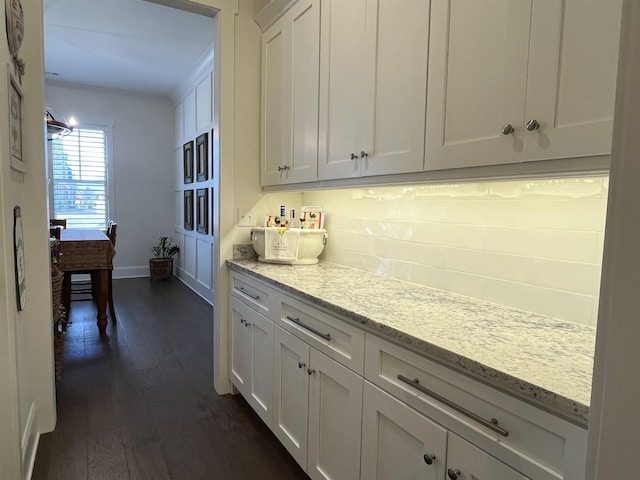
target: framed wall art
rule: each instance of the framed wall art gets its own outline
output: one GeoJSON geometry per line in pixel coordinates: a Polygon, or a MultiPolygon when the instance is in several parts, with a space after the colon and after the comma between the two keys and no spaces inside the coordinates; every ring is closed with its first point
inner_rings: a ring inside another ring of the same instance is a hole
{"type": "Polygon", "coordinates": [[[208,189],[206,188],[196,190],[196,208],[197,212],[196,216],[197,220],[197,232],[205,234],[209,233],[208,232],[208,222],[209,218],[208,207],[208,189]]]}
{"type": "Polygon", "coordinates": [[[184,190],[184,230],[193,230],[194,226],[193,221],[193,215],[194,205],[193,190],[184,190]]]}
{"type": "Polygon", "coordinates": [[[17,306],[19,311],[24,310],[26,302],[26,284],[24,248],[23,230],[21,214],[21,210],[19,206],[14,206],[14,249],[15,271],[16,292],[17,300],[17,306]]]}
{"type": "Polygon", "coordinates": [[[196,164],[197,182],[208,180],[208,134],[204,133],[196,138],[196,164]]]}
{"type": "Polygon", "coordinates": [[[190,141],[183,145],[183,160],[184,180],[184,184],[193,183],[194,178],[193,175],[193,152],[194,142],[190,141]]]}
{"type": "Polygon", "coordinates": [[[11,156],[10,163],[11,167],[22,172],[26,172],[26,165],[23,156],[23,132],[22,128],[23,108],[23,96],[18,84],[9,72],[8,87],[9,85],[9,141],[11,156]]]}

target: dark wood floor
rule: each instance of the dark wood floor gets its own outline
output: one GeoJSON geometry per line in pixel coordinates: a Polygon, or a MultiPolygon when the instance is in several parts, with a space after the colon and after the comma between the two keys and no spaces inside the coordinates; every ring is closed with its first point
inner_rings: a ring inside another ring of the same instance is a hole
{"type": "Polygon", "coordinates": [[[161,282],[144,279],[114,280],[114,296],[118,318],[117,327],[110,321],[107,331],[108,339],[100,339],[95,322],[95,310],[90,302],[73,303],[60,381],[57,385],[58,422],[55,431],[41,436],[32,480],[128,479],[177,480],[242,479],[309,479],[259,418],[239,395],[217,396],[212,387],[212,308],[176,279],[161,282]]]}

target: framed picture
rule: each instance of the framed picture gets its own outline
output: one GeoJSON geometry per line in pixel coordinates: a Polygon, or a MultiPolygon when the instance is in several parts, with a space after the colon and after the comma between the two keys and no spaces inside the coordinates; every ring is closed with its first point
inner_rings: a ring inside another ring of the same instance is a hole
{"type": "Polygon", "coordinates": [[[193,194],[193,190],[184,190],[184,229],[189,230],[193,230],[194,226],[193,219],[194,201],[193,194]]]}
{"type": "Polygon", "coordinates": [[[209,215],[208,210],[208,188],[200,189],[196,190],[196,195],[197,215],[197,232],[207,234],[208,232],[208,219],[209,215]]]}
{"type": "Polygon", "coordinates": [[[23,97],[17,82],[9,72],[9,140],[11,156],[10,163],[11,167],[22,172],[26,172],[26,166],[23,157],[23,137],[22,133],[23,103],[23,97]]]}
{"type": "Polygon", "coordinates": [[[26,291],[25,268],[24,246],[22,221],[21,214],[21,210],[19,206],[14,206],[14,249],[15,275],[17,302],[17,306],[20,312],[24,309],[26,302],[26,291]]]}
{"type": "Polygon", "coordinates": [[[197,181],[206,181],[208,178],[208,134],[204,133],[196,138],[196,163],[197,181]]]}
{"type": "Polygon", "coordinates": [[[193,152],[194,142],[190,141],[183,145],[183,159],[184,181],[185,184],[193,183],[194,178],[193,175],[193,152]]]}

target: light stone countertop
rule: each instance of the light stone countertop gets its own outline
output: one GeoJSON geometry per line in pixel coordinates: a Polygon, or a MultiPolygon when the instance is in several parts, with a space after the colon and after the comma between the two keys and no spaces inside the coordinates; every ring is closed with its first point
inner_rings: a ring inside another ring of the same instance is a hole
{"type": "Polygon", "coordinates": [[[588,419],[595,340],[595,329],[459,295],[328,263],[299,266],[268,264],[256,260],[228,260],[229,268],[245,273],[355,322],[370,331],[465,373],[505,392],[513,394],[579,425],[586,426],[588,419]]]}

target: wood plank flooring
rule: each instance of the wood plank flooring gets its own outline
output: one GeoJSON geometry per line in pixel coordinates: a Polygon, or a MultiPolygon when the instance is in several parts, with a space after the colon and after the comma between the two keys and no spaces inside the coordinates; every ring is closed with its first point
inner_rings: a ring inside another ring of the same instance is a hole
{"type": "Polygon", "coordinates": [[[94,305],[89,302],[73,303],[60,381],[57,385],[58,420],[55,431],[41,436],[32,480],[130,479],[135,480],[196,480],[309,479],[259,418],[239,395],[217,396],[212,385],[212,307],[176,279],[162,282],[142,278],[113,280],[114,295],[118,321],[116,326],[110,319],[106,339],[100,338],[96,325],[94,305]]]}

